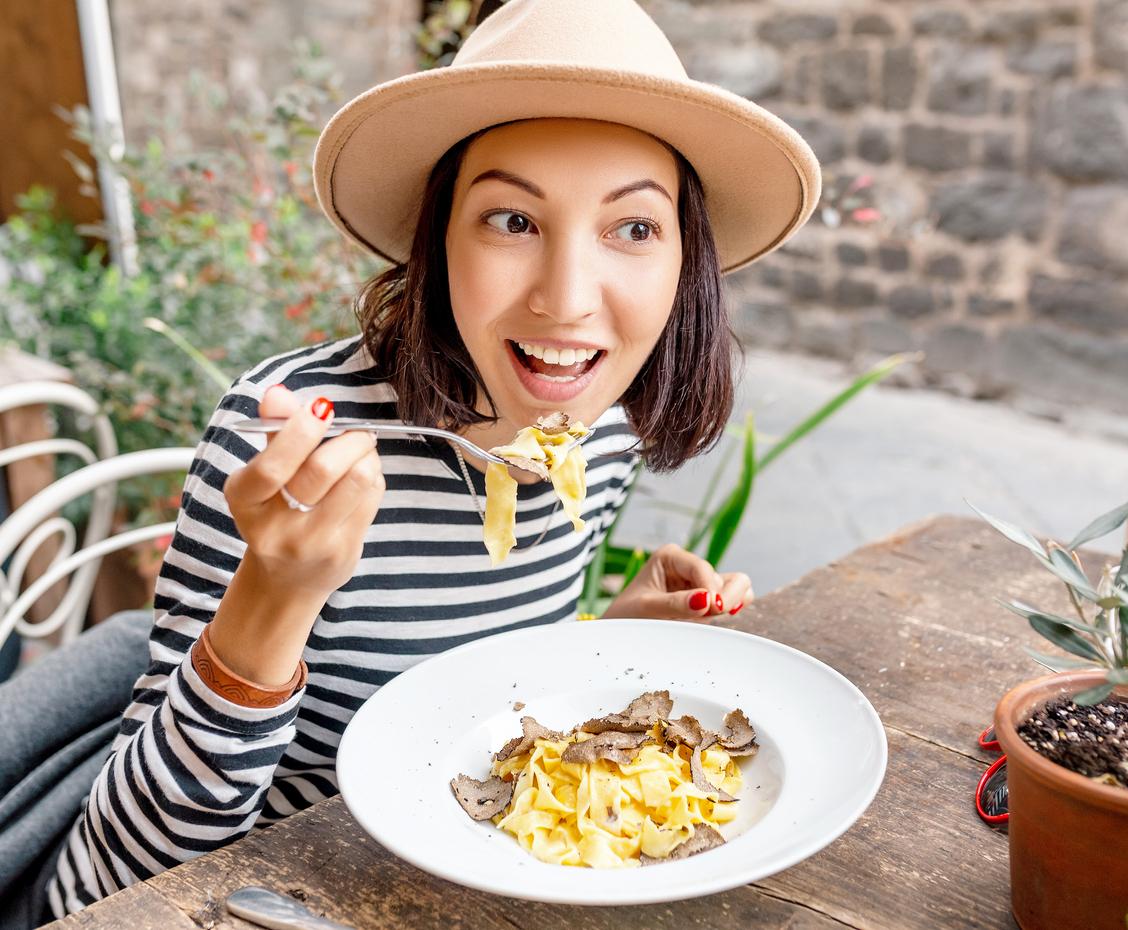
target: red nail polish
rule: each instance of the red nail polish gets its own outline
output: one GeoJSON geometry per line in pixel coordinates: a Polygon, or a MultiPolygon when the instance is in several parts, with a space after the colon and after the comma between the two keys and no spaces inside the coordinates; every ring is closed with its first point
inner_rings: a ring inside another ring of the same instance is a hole
{"type": "Polygon", "coordinates": [[[744,606],[744,602],[742,601],[733,610],[729,611],[730,615],[734,615],[738,613],[744,606]]]}
{"type": "Polygon", "coordinates": [[[699,611],[705,608],[708,602],[708,596],[706,591],[697,591],[689,597],[689,608],[694,611],[699,611]]]}
{"type": "Polygon", "coordinates": [[[722,597],[720,593],[718,593],[715,598],[715,607],[718,612],[722,612],[724,609],[723,601],[722,597]]]}
{"type": "Polygon", "coordinates": [[[323,397],[319,397],[313,404],[311,409],[314,416],[322,420],[327,420],[333,412],[333,405],[331,401],[323,397]]]}

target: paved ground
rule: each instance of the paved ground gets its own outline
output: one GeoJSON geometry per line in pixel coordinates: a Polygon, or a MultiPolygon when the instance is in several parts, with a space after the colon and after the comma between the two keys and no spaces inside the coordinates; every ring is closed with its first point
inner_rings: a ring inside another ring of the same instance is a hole
{"type": "MultiPolygon", "coordinates": [[[[767,593],[868,542],[936,512],[974,516],[965,499],[988,512],[1064,542],[1096,516],[1128,500],[1128,441],[1043,420],[1001,404],[969,401],[946,394],[878,385],[867,390],[775,461],[762,473],[739,531],[720,568],[747,571],[758,594],[767,593]]],[[[752,409],[761,432],[778,437],[851,381],[850,375],[836,363],[771,353],[750,352],[733,419],[752,409]]],[[[617,544],[654,546],[667,540],[685,544],[690,518],[663,508],[661,500],[698,503],[722,453],[720,447],[671,476],[644,475],[616,531],[617,544]]],[[[1117,551],[1123,537],[1110,536],[1093,544],[1094,548],[1117,551]]],[[[734,458],[725,477],[726,488],[737,475],[734,458]]]]}

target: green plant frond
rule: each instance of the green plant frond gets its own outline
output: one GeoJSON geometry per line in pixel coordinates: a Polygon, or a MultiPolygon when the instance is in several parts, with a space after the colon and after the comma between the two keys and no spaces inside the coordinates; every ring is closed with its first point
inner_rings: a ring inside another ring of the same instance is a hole
{"type": "Polygon", "coordinates": [[[1095,668],[1104,667],[1092,662],[1067,656],[1050,656],[1023,645],[1024,650],[1038,663],[1049,670],[1055,672],[1060,672],[1084,668],[1095,668]]]}
{"type": "Polygon", "coordinates": [[[750,498],[757,471],[754,420],[752,413],[747,413],[745,425],[745,437],[741,472],[738,483],[721,509],[714,525],[707,552],[706,559],[714,568],[718,566],[733,538],[742,520],[750,498]]]}
{"type": "Polygon", "coordinates": [[[1107,698],[1112,693],[1114,686],[1106,683],[1078,693],[1073,696],[1072,700],[1077,704],[1081,706],[1091,706],[1099,703],[1107,698]]]}
{"type": "Polygon", "coordinates": [[[1080,596],[1094,603],[1100,601],[1100,596],[1087,577],[1065,550],[1060,548],[1051,548],[1048,559],[1043,557],[1041,560],[1046,567],[1080,596]]]}
{"type": "Polygon", "coordinates": [[[1044,560],[1046,559],[1046,553],[1040,542],[1031,534],[1025,530],[1010,523],[999,519],[981,510],[965,498],[965,503],[990,525],[1005,537],[1027,549],[1044,560]]]}
{"type": "Polygon", "coordinates": [[[1020,616],[1028,620],[1034,617],[1039,617],[1050,622],[1060,624],[1078,632],[1096,635],[1107,635],[1107,631],[1097,626],[1033,608],[1016,601],[1008,602],[996,599],[998,603],[1020,616]]]}
{"type": "Polygon", "coordinates": [[[1108,658],[1092,643],[1064,624],[1054,622],[1048,618],[1036,614],[1027,619],[1031,626],[1041,635],[1069,653],[1103,665],[1108,665],[1108,658]]]}
{"type": "Polygon", "coordinates": [[[1104,536],[1120,527],[1128,518],[1128,501],[1126,503],[1102,515],[1094,520],[1077,534],[1065,547],[1071,550],[1075,550],[1085,543],[1104,536]]]}

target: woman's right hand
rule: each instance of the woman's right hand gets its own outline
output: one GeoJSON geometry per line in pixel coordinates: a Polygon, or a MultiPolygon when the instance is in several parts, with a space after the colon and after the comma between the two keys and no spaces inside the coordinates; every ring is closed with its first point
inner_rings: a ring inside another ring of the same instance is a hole
{"type": "Polygon", "coordinates": [[[321,398],[303,406],[289,389],[277,384],[268,390],[258,408],[261,417],[289,418],[283,429],[267,436],[267,447],[227,478],[223,493],[248,553],[243,558],[256,562],[256,575],[269,581],[280,594],[303,593],[325,598],[351,578],[360,557],[366,532],[375,518],[386,489],[380,458],[374,446],[375,434],[353,431],[321,442],[332,421],[332,404],[321,398]],[[279,493],[283,485],[294,498],[314,508],[306,514],[290,507],[279,493]]]}

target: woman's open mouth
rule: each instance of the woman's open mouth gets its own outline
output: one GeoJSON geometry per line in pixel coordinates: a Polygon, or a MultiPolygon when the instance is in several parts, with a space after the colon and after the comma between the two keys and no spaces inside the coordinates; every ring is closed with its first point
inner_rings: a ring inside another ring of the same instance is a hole
{"type": "Polygon", "coordinates": [[[583,351],[578,356],[569,349],[557,354],[552,350],[540,354],[548,356],[548,361],[518,344],[511,340],[506,340],[510,356],[521,382],[538,399],[549,401],[567,400],[581,392],[591,381],[606,354],[606,350],[583,351]]]}

